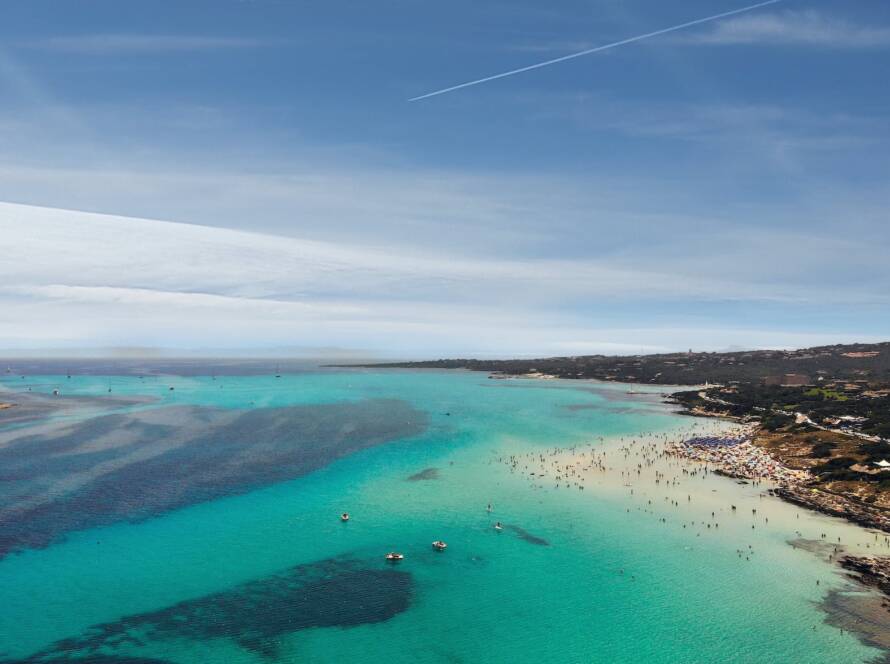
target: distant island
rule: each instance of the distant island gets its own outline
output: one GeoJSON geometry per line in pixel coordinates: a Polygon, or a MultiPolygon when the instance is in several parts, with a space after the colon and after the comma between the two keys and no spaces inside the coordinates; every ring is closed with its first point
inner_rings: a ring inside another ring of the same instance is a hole
{"type": "Polygon", "coordinates": [[[692,415],[731,418],[754,426],[753,442],[788,468],[808,471],[810,481],[773,490],[778,496],[804,506],[890,532],[890,342],[874,344],[831,345],[797,350],[765,350],[730,352],[692,352],[649,355],[615,356],[594,355],[514,360],[447,359],[367,365],[377,368],[458,369],[489,372],[491,379],[528,378],[592,379],[642,384],[692,386],[697,389],[679,390],[666,398],[692,415]]]}

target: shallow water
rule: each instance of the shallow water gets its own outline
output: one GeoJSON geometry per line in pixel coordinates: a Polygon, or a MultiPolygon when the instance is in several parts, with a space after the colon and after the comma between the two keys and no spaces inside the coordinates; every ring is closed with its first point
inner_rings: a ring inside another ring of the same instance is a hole
{"type": "MultiPolygon", "coordinates": [[[[630,441],[716,426],[672,413],[650,394],[627,395],[627,386],[581,382],[488,379],[483,373],[328,371],[275,376],[41,376],[3,379],[6,390],[85,396],[151,397],[149,401],[84,405],[22,428],[0,428],[0,470],[5,476],[0,539],[18,542],[0,562],[0,657],[41,661],[109,656],[176,662],[333,662],[358,660],[400,662],[560,661],[565,662],[866,662],[880,653],[824,622],[819,601],[847,582],[818,555],[787,543],[798,538],[842,542],[854,549],[875,546],[872,533],[774,500],[759,488],[712,475],[682,476],[680,487],[654,483],[654,467],[626,477],[641,459],[618,451],[630,441]],[[570,489],[504,460],[543,454],[564,464],[605,449],[610,472],[584,471],[570,489]],[[402,564],[388,565],[382,554],[395,548],[406,555],[402,564]],[[23,505],[39,507],[38,518],[14,518],[23,505]],[[437,538],[448,542],[448,550],[437,554],[429,544],[437,538]],[[115,416],[110,433],[98,418],[115,416]],[[38,444],[46,456],[27,451],[38,444]]],[[[680,462],[661,460],[657,469],[679,477],[680,462]]]]}

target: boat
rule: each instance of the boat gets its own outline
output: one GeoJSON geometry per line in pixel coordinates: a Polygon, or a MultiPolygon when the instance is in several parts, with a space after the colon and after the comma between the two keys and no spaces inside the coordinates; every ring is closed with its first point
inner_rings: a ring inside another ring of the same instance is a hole
{"type": "Polygon", "coordinates": [[[495,529],[499,531],[501,531],[503,528],[502,524],[498,521],[494,526],[495,529]]]}
{"type": "Polygon", "coordinates": [[[345,512],[341,514],[340,518],[342,522],[347,522],[349,519],[350,518],[348,513],[346,512],[345,512]]]}
{"type": "Polygon", "coordinates": [[[387,553],[385,557],[387,561],[392,562],[396,562],[400,561],[404,559],[404,555],[400,553],[395,552],[387,553]]]}
{"type": "Polygon", "coordinates": [[[443,541],[437,540],[433,542],[432,541],[432,546],[435,550],[439,551],[443,551],[447,548],[447,544],[443,541]]]}

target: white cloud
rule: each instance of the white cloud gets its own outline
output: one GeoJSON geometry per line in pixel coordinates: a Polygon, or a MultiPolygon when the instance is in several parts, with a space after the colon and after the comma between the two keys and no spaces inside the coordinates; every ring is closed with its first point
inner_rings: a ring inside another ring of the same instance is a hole
{"type": "Polygon", "coordinates": [[[890,47],[890,27],[858,25],[814,11],[788,11],[779,13],[763,13],[740,16],[719,22],[706,32],[683,38],[684,42],[721,45],[750,44],[801,45],[845,49],[870,49],[890,47]]]}
{"type": "MultiPolygon", "coordinates": [[[[619,260],[469,258],[449,251],[406,252],[400,249],[338,244],[209,227],[0,203],[0,234],[6,242],[0,263],[0,304],[4,316],[0,348],[152,346],[187,348],[263,348],[289,346],[333,346],[409,354],[548,354],[608,352],[629,348],[715,347],[734,343],[769,345],[767,340],[816,339],[811,335],[774,335],[702,328],[627,329],[597,316],[613,306],[675,300],[776,301],[792,304],[807,300],[808,292],[792,284],[763,286],[742,277],[749,264],[734,267],[717,256],[705,265],[685,265],[681,246],[670,248],[670,261],[652,260],[648,269],[619,260]]],[[[744,238],[737,238],[723,258],[745,253],[744,238]]],[[[820,292],[821,302],[850,297],[850,292],[820,292]]],[[[827,249],[814,240],[796,248],[824,254],[827,249]]],[[[765,253],[770,249],[764,243],[754,248],[765,253]]]]}
{"type": "Polygon", "coordinates": [[[488,304],[492,298],[509,297],[526,304],[563,303],[583,296],[612,297],[648,294],[706,297],[757,297],[741,285],[733,289],[717,280],[706,284],[688,276],[609,265],[607,261],[544,259],[527,260],[467,257],[451,252],[422,252],[307,240],[210,227],[7,204],[0,204],[0,227],[16,248],[5,256],[3,275],[8,286],[31,288],[30,296],[77,298],[144,300],[147,292],[187,293],[204,298],[215,296],[270,302],[336,299],[430,302],[456,301],[465,304],[488,304]]]}

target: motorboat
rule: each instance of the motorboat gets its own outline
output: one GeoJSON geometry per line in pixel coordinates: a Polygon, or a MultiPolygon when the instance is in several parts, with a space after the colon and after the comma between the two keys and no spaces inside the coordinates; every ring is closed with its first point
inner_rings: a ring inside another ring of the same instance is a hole
{"type": "Polygon", "coordinates": [[[437,541],[432,542],[432,546],[435,550],[439,551],[443,551],[447,548],[447,544],[443,541],[439,540],[435,540],[437,541]]]}
{"type": "Polygon", "coordinates": [[[404,555],[400,553],[395,552],[391,552],[386,554],[385,559],[390,562],[398,562],[404,559],[404,555]]]}

